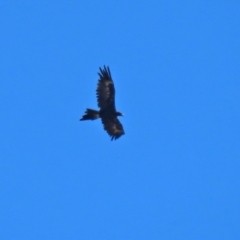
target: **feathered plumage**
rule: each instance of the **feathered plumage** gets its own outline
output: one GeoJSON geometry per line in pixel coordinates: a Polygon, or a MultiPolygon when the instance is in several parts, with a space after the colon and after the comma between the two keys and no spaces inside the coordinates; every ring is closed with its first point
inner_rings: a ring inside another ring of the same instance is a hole
{"type": "Polygon", "coordinates": [[[114,85],[109,67],[104,66],[103,69],[99,68],[101,70],[98,74],[100,78],[99,78],[96,92],[97,94],[97,98],[98,106],[100,109],[99,111],[95,110],[89,109],[86,110],[85,115],[79,120],[94,120],[100,117],[104,127],[104,128],[110,136],[111,140],[115,140],[122,136],[124,134],[124,130],[122,125],[118,119],[117,117],[119,116],[123,116],[124,115],[120,112],[116,111],[115,102],[115,90],[114,85]]]}

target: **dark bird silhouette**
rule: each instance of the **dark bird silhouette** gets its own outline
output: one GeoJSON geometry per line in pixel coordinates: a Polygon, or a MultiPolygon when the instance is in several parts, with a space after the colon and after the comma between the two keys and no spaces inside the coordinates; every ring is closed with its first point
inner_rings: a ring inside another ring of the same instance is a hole
{"type": "Polygon", "coordinates": [[[117,111],[115,105],[115,90],[109,67],[104,66],[103,70],[99,67],[100,71],[98,74],[100,78],[98,81],[97,90],[96,89],[98,106],[100,109],[99,111],[91,109],[86,109],[85,113],[80,120],[80,121],[87,120],[94,120],[100,118],[104,127],[104,128],[110,136],[111,140],[115,140],[122,136],[124,134],[124,130],[122,125],[118,119],[117,117],[119,116],[123,116],[123,114],[122,113],[117,111]]]}

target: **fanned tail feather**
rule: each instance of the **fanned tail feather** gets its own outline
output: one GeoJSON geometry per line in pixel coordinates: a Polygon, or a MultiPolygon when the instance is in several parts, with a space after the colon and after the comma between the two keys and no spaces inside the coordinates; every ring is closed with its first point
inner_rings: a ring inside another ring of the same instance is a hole
{"type": "Polygon", "coordinates": [[[80,120],[80,121],[87,120],[94,120],[98,118],[99,118],[99,111],[91,109],[86,109],[85,113],[80,120]]]}

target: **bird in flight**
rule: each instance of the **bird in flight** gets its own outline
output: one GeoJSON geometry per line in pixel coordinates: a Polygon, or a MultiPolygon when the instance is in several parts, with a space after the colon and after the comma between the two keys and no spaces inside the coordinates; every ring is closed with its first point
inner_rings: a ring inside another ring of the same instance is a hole
{"type": "Polygon", "coordinates": [[[94,120],[100,118],[104,127],[104,131],[105,129],[111,138],[111,140],[115,140],[119,138],[124,134],[124,130],[122,125],[118,119],[117,117],[119,116],[123,116],[122,112],[117,111],[115,105],[115,90],[114,85],[109,67],[104,66],[103,69],[99,68],[100,72],[98,73],[99,77],[98,83],[96,91],[97,95],[97,99],[99,110],[95,110],[87,108],[85,112],[85,113],[80,120],[80,121],[87,120],[94,120]]]}

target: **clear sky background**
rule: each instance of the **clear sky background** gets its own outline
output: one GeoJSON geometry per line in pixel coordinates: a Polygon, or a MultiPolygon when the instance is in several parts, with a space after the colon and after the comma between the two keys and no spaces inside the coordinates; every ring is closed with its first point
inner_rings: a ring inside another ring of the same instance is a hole
{"type": "Polygon", "coordinates": [[[240,239],[240,25],[240,2],[231,0],[225,1],[178,1],[136,1],[0,1],[0,110],[1,114],[0,123],[0,239],[91,239],[95,240],[132,239],[182,239],[187,240],[240,239]],[[116,107],[126,115],[120,118],[126,133],[119,140],[111,142],[100,121],[78,122],[87,107],[97,108],[95,92],[98,78],[97,72],[104,64],[110,66],[116,90],[116,107]]]}

